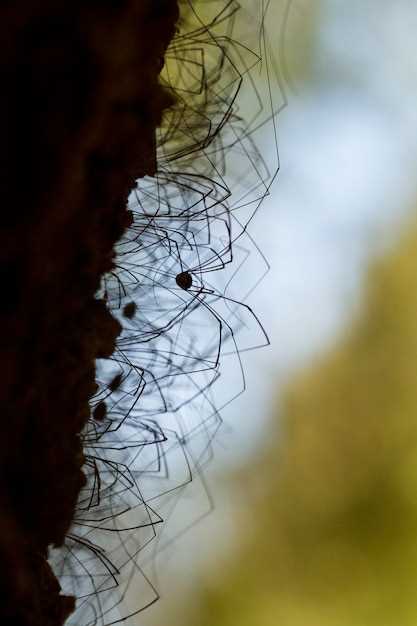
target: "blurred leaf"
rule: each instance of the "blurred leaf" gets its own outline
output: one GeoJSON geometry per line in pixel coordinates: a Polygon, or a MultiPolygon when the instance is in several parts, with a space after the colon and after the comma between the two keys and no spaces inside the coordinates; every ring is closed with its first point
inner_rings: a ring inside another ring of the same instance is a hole
{"type": "Polygon", "coordinates": [[[246,532],[240,553],[204,583],[197,610],[188,623],[193,626],[413,626],[417,623],[417,601],[415,591],[417,564],[417,231],[410,228],[397,250],[370,271],[365,305],[361,315],[339,346],[297,377],[287,390],[279,418],[279,433],[258,464],[239,477],[248,494],[248,519],[241,522],[246,532]]]}

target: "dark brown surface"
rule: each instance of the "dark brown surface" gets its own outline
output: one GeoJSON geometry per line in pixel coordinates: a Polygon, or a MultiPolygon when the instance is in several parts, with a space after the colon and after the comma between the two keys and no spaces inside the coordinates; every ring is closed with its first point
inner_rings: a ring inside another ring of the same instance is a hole
{"type": "Polygon", "coordinates": [[[112,268],[113,247],[127,225],[126,198],[136,178],[155,171],[154,129],[169,99],[157,83],[166,46],[172,36],[177,15],[176,0],[87,1],[67,3],[57,1],[7,3],[0,9],[2,98],[0,102],[2,227],[0,253],[3,302],[0,315],[2,334],[0,404],[2,408],[0,449],[0,623],[5,626],[59,626],[72,609],[73,599],[59,596],[59,587],[45,559],[48,544],[61,545],[72,519],[79,490],[84,481],[82,452],[79,435],[89,416],[88,399],[94,391],[94,358],[111,354],[120,326],[95,297],[102,274],[112,268]]]}

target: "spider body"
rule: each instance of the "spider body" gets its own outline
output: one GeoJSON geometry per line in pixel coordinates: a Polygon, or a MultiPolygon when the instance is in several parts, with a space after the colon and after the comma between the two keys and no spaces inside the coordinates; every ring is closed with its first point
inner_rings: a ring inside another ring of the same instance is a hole
{"type": "Polygon", "coordinates": [[[184,290],[188,290],[191,288],[192,284],[192,276],[188,271],[184,271],[176,275],[176,282],[179,287],[184,290]]]}

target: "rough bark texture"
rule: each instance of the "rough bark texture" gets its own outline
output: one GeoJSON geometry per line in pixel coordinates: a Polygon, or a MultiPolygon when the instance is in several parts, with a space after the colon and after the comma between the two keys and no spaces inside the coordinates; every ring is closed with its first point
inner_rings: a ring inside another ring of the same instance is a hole
{"type": "Polygon", "coordinates": [[[0,396],[2,435],[0,442],[0,623],[4,626],[60,626],[73,608],[73,599],[59,595],[60,588],[46,561],[48,544],[61,545],[71,522],[79,490],[85,479],[82,471],[83,455],[79,435],[89,416],[88,401],[95,389],[95,357],[111,355],[120,326],[95,297],[101,275],[113,266],[113,247],[127,225],[126,198],[136,178],[155,171],[154,130],[168,99],[157,83],[165,49],[172,35],[177,17],[176,0],[86,0],[76,2],[20,0],[4,3],[0,11],[2,54],[0,59],[2,96],[0,103],[1,147],[1,173],[0,192],[2,221],[0,266],[3,301],[0,312],[2,334],[0,396]]]}

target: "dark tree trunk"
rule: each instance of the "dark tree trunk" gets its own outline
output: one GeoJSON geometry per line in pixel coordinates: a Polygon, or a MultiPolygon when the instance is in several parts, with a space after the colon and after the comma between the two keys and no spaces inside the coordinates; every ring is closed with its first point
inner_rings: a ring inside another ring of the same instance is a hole
{"type": "Polygon", "coordinates": [[[89,399],[95,389],[95,357],[111,355],[120,326],[108,312],[104,303],[94,299],[103,274],[113,267],[113,247],[127,225],[126,199],[136,178],[153,173],[155,166],[155,128],[169,99],[157,83],[166,46],[174,32],[177,15],[176,0],[89,0],[68,2],[61,0],[17,0],[4,3],[0,11],[2,50],[0,61],[2,94],[0,102],[1,147],[1,216],[0,270],[2,279],[0,386],[2,436],[0,440],[0,624],[7,626],[60,626],[73,609],[74,599],[59,595],[60,587],[46,561],[48,545],[61,545],[71,523],[79,491],[84,482],[83,457],[80,434],[89,416],[89,399]]]}

